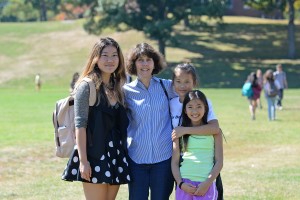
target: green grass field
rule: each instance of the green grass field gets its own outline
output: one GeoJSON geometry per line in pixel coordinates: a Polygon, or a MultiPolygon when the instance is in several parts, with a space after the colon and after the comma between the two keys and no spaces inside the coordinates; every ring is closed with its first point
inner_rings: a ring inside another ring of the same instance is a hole
{"type": "MultiPolygon", "coordinates": [[[[213,31],[201,30],[184,30],[181,26],[177,27],[175,37],[180,41],[176,44],[169,44],[166,50],[166,56],[169,66],[160,76],[166,78],[170,78],[172,67],[186,59],[191,60],[199,73],[203,90],[212,101],[221,126],[227,140],[224,144],[224,164],[222,175],[226,200],[298,200],[300,195],[300,148],[299,144],[300,138],[300,88],[300,59],[291,60],[286,58],[287,53],[286,34],[286,21],[276,21],[250,18],[232,17],[224,17],[224,27],[214,27],[213,31]],[[268,122],[265,98],[262,98],[263,109],[257,111],[257,121],[251,121],[246,99],[242,97],[240,89],[247,75],[252,71],[260,68],[264,71],[270,68],[274,69],[277,63],[281,63],[288,75],[289,89],[285,91],[283,111],[277,111],[277,121],[268,122]]],[[[67,160],[55,157],[54,152],[52,117],[55,101],[68,95],[69,83],[74,72],[82,69],[91,47],[99,36],[89,35],[82,30],[82,21],[72,22],[20,23],[0,23],[0,200],[55,200],[84,199],[81,183],[69,183],[59,180],[67,160]],[[43,81],[41,92],[35,92],[33,82],[35,73],[40,73],[43,81]]],[[[132,30],[122,33],[111,30],[105,30],[102,36],[111,36],[119,42],[124,54],[137,43],[145,41],[157,48],[157,42],[145,38],[143,34],[132,30]]],[[[122,186],[118,195],[117,200],[128,200],[127,186],[122,186]]],[[[296,32],[296,47],[300,45],[300,32],[296,32]]],[[[295,30],[300,30],[298,24],[295,30]]]]}
{"type": "MultiPolygon", "coordinates": [[[[224,25],[220,27],[213,27],[209,30],[201,29],[186,30],[179,24],[176,28],[174,38],[177,42],[167,44],[166,53],[169,68],[162,73],[161,77],[170,77],[172,67],[183,61],[189,60],[195,65],[201,80],[201,87],[208,88],[240,88],[250,72],[260,68],[263,72],[269,69],[275,69],[276,64],[281,63],[288,74],[289,88],[299,88],[300,66],[299,51],[296,60],[287,59],[287,21],[261,19],[237,17],[224,17],[224,25]]],[[[0,87],[8,87],[18,80],[21,86],[30,79],[32,80],[36,73],[40,73],[43,81],[60,85],[67,84],[75,71],[81,71],[85,63],[91,48],[99,36],[87,34],[82,27],[83,21],[32,23],[0,23],[0,87]]],[[[146,39],[143,33],[132,30],[124,32],[106,29],[101,36],[109,36],[114,38],[119,42],[125,56],[134,45],[141,42],[147,42],[157,48],[157,41],[146,39]]],[[[296,32],[296,47],[300,45],[300,31],[296,32]]],[[[300,30],[298,23],[295,30],[300,30]]]]}
{"type": "MultiPolygon", "coordinates": [[[[299,90],[292,89],[285,92],[284,110],[277,112],[277,121],[271,122],[267,121],[266,101],[262,99],[263,109],[257,111],[257,121],[251,121],[246,99],[240,95],[240,89],[204,89],[204,91],[212,101],[217,115],[227,140],[224,144],[224,166],[222,173],[225,195],[225,199],[252,199],[297,200],[300,194],[299,188],[300,178],[299,170],[300,166],[300,148],[299,144],[300,138],[299,132],[300,128],[300,107],[298,103],[300,99],[299,90]]],[[[55,157],[51,113],[54,108],[54,101],[67,95],[68,87],[57,88],[45,85],[39,94],[31,88],[13,90],[9,89],[0,89],[0,97],[1,112],[0,119],[0,189],[0,199],[26,199],[30,200],[63,199],[84,199],[80,183],[70,183],[59,180],[67,160],[55,157]]],[[[122,186],[117,199],[122,200],[128,197],[126,186],[122,186]]]]}

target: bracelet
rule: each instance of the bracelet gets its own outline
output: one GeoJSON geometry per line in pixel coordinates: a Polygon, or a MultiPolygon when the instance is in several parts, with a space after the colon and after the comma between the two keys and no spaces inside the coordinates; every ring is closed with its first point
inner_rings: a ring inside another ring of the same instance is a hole
{"type": "Polygon", "coordinates": [[[184,182],[182,180],[179,185],[180,190],[181,188],[181,187],[184,182]]]}

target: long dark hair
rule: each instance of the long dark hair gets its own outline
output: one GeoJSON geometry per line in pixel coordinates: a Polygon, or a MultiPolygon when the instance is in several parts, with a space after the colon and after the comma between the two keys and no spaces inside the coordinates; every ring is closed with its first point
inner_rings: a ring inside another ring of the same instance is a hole
{"type": "MultiPolygon", "coordinates": [[[[122,91],[122,87],[125,83],[126,81],[125,66],[124,57],[120,47],[118,43],[113,39],[109,37],[105,37],[98,40],[97,40],[92,49],[87,62],[83,70],[83,71],[78,80],[75,87],[80,84],[80,83],[84,77],[90,77],[94,82],[96,87],[97,93],[97,95],[100,90],[100,87],[103,83],[102,79],[101,74],[102,73],[97,64],[102,52],[105,47],[112,46],[116,48],[117,50],[119,60],[119,64],[117,68],[113,74],[110,80],[111,84],[113,87],[113,89],[116,93],[116,97],[118,102],[124,105],[124,96],[122,91]]],[[[98,104],[100,100],[98,96],[98,104]]]]}
{"type": "Polygon", "coordinates": [[[257,76],[255,72],[251,72],[249,76],[248,75],[248,80],[247,81],[251,83],[252,87],[256,87],[258,85],[257,76]]]}
{"type": "MultiPolygon", "coordinates": [[[[186,105],[191,101],[195,99],[198,99],[203,102],[205,108],[205,112],[202,119],[202,124],[207,124],[207,118],[209,110],[207,99],[204,93],[199,90],[195,90],[188,92],[185,96],[183,103],[182,112],[182,126],[185,127],[191,127],[192,125],[192,123],[189,117],[187,116],[186,111],[186,105]]],[[[182,148],[182,146],[181,144],[181,148],[184,151],[188,150],[187,149],[188,140],[190,135],[189,134],[185,134],[180,140],[183,140],[183,147],[185,148],[182,148]]],[[[182,142],[180,143],[182,144],[182,142]]]]}

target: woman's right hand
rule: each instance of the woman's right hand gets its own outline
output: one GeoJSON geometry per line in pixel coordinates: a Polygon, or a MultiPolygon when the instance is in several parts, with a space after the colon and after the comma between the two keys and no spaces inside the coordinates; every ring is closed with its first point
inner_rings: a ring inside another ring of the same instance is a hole
{"type": "Polygon", "coordinates": [[[90,182],[91,172],[91,170],[90,163],[87,161],[83,162],[80,162],[80,167],[79,165],[80,170],[81,178],[86,180],[90,182]]]}

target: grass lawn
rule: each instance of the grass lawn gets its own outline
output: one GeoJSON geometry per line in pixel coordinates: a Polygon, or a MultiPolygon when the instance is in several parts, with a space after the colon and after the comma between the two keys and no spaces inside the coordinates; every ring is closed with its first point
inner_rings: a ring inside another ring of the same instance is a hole
{"type": "MultiPolygon", "coordinates": [[[[257,111],[257,121],[251,121],[246,99],[240,95],[240,89],[204,89],[204,91],[212,101],[217,115],[227,140],[224,144],[224,167],[222,171],[222,175],[225,193],[225,199],[274,199],[279,200],[284,199],[297,200],[300,194],[299,190],[300,178],[299,170],[300,166],[300,148],[299,144],[300,138],[299,131],[300,107],[298,103],[300,99],[299,90],[293,89],[286,91],[283,103],[284,107],[283,111],[277,111],[277,121],[271,122],[267,121],[266,102],[262,99],[263,109],[257,111]]],[[[45,84],[40,93],[34,91],[33,87],[15,90],[7,89],[0,89],[0,108],[1,112],[0,119],[0,199],[26,199],[30,200],[63,199],[84,199],[80,183],[70,183],[59,180],[67,160],[55,157],[54,152],[53,130],[52,126],[51,115],[56,100],[67,95],[68,87],[56,87],[45,84]]],[[[128,199],[127,186],[122,186],[117,198],[119,200],[128,199]]]]}
{"type": "MultiPolygon", "coordinates": [[[[174,42],[166,45],[166,58],[169,68],[162,73],[161,77],[170,77],[172,67],[184,61],[188,60],[194,64],[201,80],[201,87],[210,88],[240,88],[249,73],[259,68],[264,72],[268,69],[275,69],[275,64],[282,63],[284,69],[287,73],[290,88],[299,88],[300,64],[299,51],[296,55],[296,60],[287,59],[288,46],[287,41],[287,21],[236,17],[224,17],[224,25],[219,27],[212,27],[208,30],[201,27],[189,30],[184,29],[182,25],[176,26],[174,34],[174,42]]],[[[43,81],[59,85],[68,83],[75,71],[81,72],[89,53],[93,45],[100,36],[90,35],[82,29],[83,20],[78,21],[33,23],[0,23],[0,87],[4,85],[8,87],[17,80],[22,85],[29,79],[33,80],[36,73],[40,73],[43,81]]],[[[141,42],[147,42],[157,48],[157,41],[147,39],[143,33],[132,30],[122,32],[108,29],[103,32],[101,36],[110,36],[119,42],[125,56],[134,45],[141,42]]],[[[300,45],[300,31],[295,31],[296,47],[300,45]]],[[[296,23],[296,30],[300,30],[300,25],[296,23]]]]}

